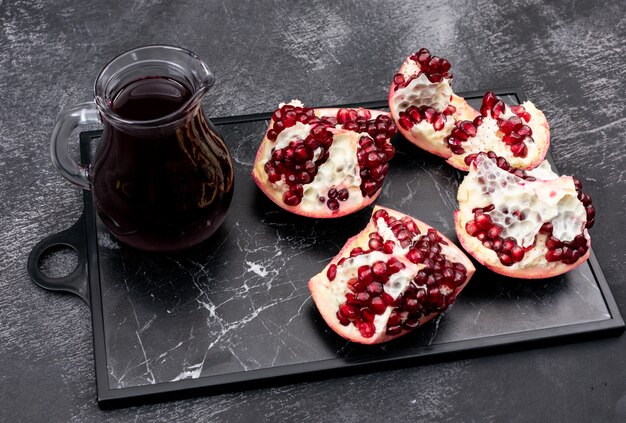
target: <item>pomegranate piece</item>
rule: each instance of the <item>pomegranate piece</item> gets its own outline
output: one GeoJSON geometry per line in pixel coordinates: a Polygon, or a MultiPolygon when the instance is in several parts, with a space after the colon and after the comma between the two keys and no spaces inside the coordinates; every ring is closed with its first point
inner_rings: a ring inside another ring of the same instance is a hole
{"type": "Polygon", "coordinates": [[[385,342],[410,332],[446,310],[465,286],[475,271],[471,262],[463,252],[438,231],[418,220],[393,210],[376,206],[367,226],[357,235],[349,239],[337,256],[318,274],[309,281],[309,288],[317,308],[328,325],[342,337],[357,343],[370,344],[385,342]]]}
{"type": "Polygon", "coordinates": [[[407,140],[421,148],[446,159],[449,164],[465,172],[470,168],[466,156],[492,151],[503,157],[513,166],[523,169],[533,169],[544,160],[550,141],[549,128],[545,115],[530,102],[509,107],[492,92],[485,93],[479,113],[453,92],[451,86],[452,79],[449,62],[436,56],[432,56],[428,50],[422,49],[407,58],[394,78],[389,93],[390,112],[400,131],[407,140]]]}
{"type": "Polygon", "coordinates": [[[327,218],[339,217],[355,212],[372,203],[380,193],[383,182],[389,170],[389,162],[396,152],[389,139],[397,132],[395,124],[387,112],[364,109],[319,109],[305,108],[299,101],[295,100],[288,104],[283,104],[273,113],[268,130],[257,153],[252,174],[253,180],[270,199],[285,210],[308,217],[327,218]]]}
{"type": "Polygon", "coordinates": [[[459,210],[455,214],[455,225],[458,237],[465,250],[481,263],[495,272],[510,277],[532,279],[553,277],[564,273],[580,265],[590,256],[590,239],[588,230],[595,222],[595,211],[590,197],[582,192],[582,184],[578,180],[568,176],[560,176],[553,173],[547,160],[533,170],[526,171],[510,166],[504,158],[490,152],[469,156],[470,171],[461,184],[458,193],[459,210]]]}

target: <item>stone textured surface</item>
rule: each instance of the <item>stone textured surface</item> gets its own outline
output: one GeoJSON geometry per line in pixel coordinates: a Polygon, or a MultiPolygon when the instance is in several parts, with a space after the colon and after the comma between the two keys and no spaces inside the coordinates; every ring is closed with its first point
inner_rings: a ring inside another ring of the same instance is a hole
{"type": "Polygon", "coordinates": [[[626,129],[626,20],[623,3],[525,1],[495,5],[488,1],[423,3],[401,2],[247,2],[240,4],[193,1],[78,2],[4,1],[0,3],[0,195],[0,421],[44,421],[170,421],[175,419],[193,421],[367,421],[512,421],[547,420],[624,421],[626,417],[626,336],[603,340],[362,375],[105,412],[96,407],[89,311],[80,299],[46,292],[31,284],[25,269],[26,255],[37,241],[72,224],[80,214],[81,194],[60,178],[48,159],[48,137],[59,109],[90,98],[93,79],[103,65],[118,53],[141,44],[164,43],[186,46],[207,60],[219,80],[206,102],[206,111],[213,116],[268,111],[279,102],[296,96],[309,105],[384,98],[391,77],[407,53],[424,45],[446,56],[454,65],[456,91],[519,86],[544,110],[552,126],[552,153],[561,172],[578,174],[599,210],[594,232],[594,249],[621,310],[626,310],[626,290],[624,286],[626,238],[617,235],[626,225],[624,133],[626,129]]]}

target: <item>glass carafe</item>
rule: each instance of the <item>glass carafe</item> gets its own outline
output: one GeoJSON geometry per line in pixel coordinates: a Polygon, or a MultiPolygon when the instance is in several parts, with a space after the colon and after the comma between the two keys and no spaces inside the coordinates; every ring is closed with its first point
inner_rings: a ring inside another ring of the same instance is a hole
{"type": "Polygon", "coordinates": [[[54,129],[51,141],[52,160],[63,176],[80,187],[92,190],[97,212],[104,224],[119,240],[133,247],[148,251],[167,252],[189,248],[209,238],[221,224],[231,201],[234,181],[231,156],[222,138],[202,111],[201,100],[213,84],[214,77],[205,64],[192,52],[172,46],[145,46],[122,54],[111,61],[100,73],[95,83],[95,101],[78,105],[61,113],[54,129]],[[78,125],[99,123],[103,125],[102,136],[91,165],[83,167],[68,156],[67,147],[70,134],[78,125]]]}

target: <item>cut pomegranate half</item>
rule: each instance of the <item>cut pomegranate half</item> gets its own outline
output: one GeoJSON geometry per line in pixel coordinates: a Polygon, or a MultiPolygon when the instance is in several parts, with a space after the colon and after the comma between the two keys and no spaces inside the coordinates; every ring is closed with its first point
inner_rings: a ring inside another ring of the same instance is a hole
{"type": "Polygon", "coordinates": [[[526,171],[512,167],[504,158],[490,152],[473,156],[469,173],[460,185],[458,193],[459,210],[455,214],[455,225],[458,237],[465,250],[481,263],[495,272],[507,276],[526,279],[547,278],[562,274],[580,265],[590,256],[590,238],[587,230],[595,223],[595,211],[590,197],[582,192],[582,185],[577,179],[567,176],[559,176],[551,170],[549,163],[545,161],[534,170],[526,171]]]}
{"type": "Polygon", "coordinates": [[[349,239],[337,256],[318,274],[309,281],[309,288],[317,308],[328,325],[339,335],[354,342],[365,344],[374,344],[388,341],[407,333],[445,311],[454,301],[474,273],[475,269],[468,257],[446,237],[421,221],[393,210],[376,206],[371,219],[363,231],[349,239]]]}
{"type": "Polygon", "coordinates": [[[300,215],[319,218],[332,218],[351,214],[372,203],[378,196],[389,169],[388,161],[394,156],[395,150],[389,140],[396,132],[396,127],[388,113],[378,110],[338,108],[315,109],[303,107],[301,103],[295,100],[288,104],[282,104],[273,114],[269,127],[257,153],[252,174],[254,181],[271,200],[284,209],[300,215]]]}
{"type": "Polygon", "coordinates": [[[462,99],[454,94],[451,87],[452,77],[448,60],[431,55],[427,49],[422,49],[407,58],[394,78],[389,93],[389,105],[391,114],[403,136],[412,143],[423,149],[446,159],[448,163],[458,169],[467,171],[469,167],[466,157],[481,152],[493,151],[517,168],[532,169],[540,164],[544,159],[550,143],[549,127],[544,114],[528,101],[521,105],[509,107],[492,92],[485,93],[479,113],[462,99]]]}

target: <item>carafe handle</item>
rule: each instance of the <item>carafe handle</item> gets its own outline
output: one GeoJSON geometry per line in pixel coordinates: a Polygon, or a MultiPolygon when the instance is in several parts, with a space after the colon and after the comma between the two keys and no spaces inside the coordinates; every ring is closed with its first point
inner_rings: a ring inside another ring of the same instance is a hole
{"type": "Polygon", "coordinates": [[[51,159],[61,175],[71,182],[84,189],[91,190],[91,182],[89,178],[89,170],[88,166],[81,165],[69,157],[68,148],[68,143],[70,135],[74,129],[81,125],[101,123],[100,116],[94,102],[86,102],[63,111],[58,117],[51,137],[50,146],[51,159]]]}

